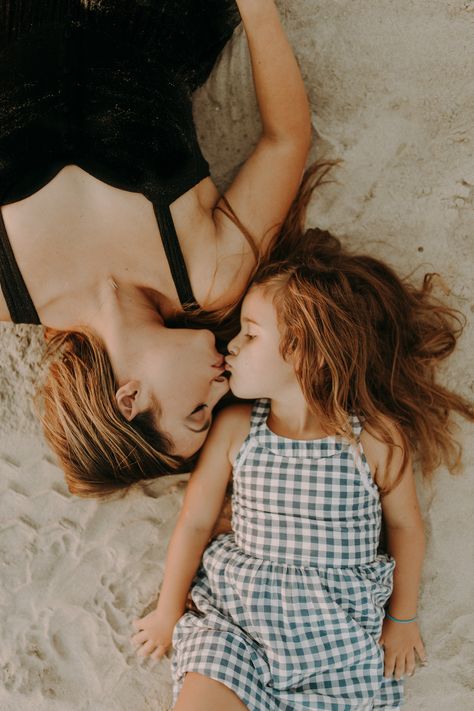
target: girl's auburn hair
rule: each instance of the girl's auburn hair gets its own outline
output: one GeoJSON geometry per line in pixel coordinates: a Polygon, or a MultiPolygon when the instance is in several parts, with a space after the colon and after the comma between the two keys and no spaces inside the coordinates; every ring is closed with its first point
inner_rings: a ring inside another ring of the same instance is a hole
{"type": "MultiPolygon", "coordinates": [[[[309,404],[323,419],[327,429],[347,435],[347,414],[352,411],[381,439],[395,446],[387,418],[397,427],[403,443],[403,462],[397,479],[380,490],[383,496],[397,484],[410,451],[418,454],[425,477],[444,461],[453,473],[459,468],[461,450],[454,438],[453,412],[474,421],[473,404],[436,381],[438,366],[453,350],[465,322],[462,314],[438,301],[431,292],[437,275],[427,273],[420,289],[400,278],[384,262],[368,256],[350,254],[333,235],[318,229],[305,229],[306,209],[314,192],[338,161],[327,160],[314,163],[306,170],[299,189],[286,218],[265,254],[260,254],[247,282],[272,286],[282,330],[282,355],[294,355],[298,380],[309,404]]],[[[85,329],[58,331],[47,329],[49,372],[37,395],[44,432],[63,469],[71,493],[84,497],[104,497],[129,490],[136,483],[168,474],[191,471],[196,457],[186,460],[172,454],[172,442],[157,427],[154,411],[142,413],[130,423],[120,414],[115,397],[117,382],[105,347],[98,335],[85,329]]],[[[211,312],[199,310],[183,315],[176,323],[189,328],[212,328],[222,345],[239,332],[240,298],[225,308],[211,312]]],[[[253,242],[252,236],[232,211],[228,215],[253,242]]]]}
{"type": "Polygon", "coordinates": [[[318,229],[309,229],[302,235],[298,227],[299,213],[290,216],[294,229],[284,234],[274,250],[274,258],[259,268],[253,282],[271,292],[282,334],[281,351],[283,356],[292,358],[298,380],[309,406],[321,417],[323,426],[329,430],[351,437],[348,427],[348,413],[354,413],[376,437],[390,445],[389,463],[395,447],[392,424],[401,436],[403,460],[394,481],[385,480],[379,491],[383,497],[400,482],[410,452],[418,455],[423,475],[429,477],[440,464],[445,463],[453,474],[459,471],[461,448],[454,438],[453,412],[474,421],[474,409],[471,402],[436,381],[438,365],[451,354],[462,331],[465,319],[460,312],[442,303],[432,292],[438,274],[426,274],[420,288],[401,278],[383,261],[366,255],[352,254],[333,235],[318,229]]]}

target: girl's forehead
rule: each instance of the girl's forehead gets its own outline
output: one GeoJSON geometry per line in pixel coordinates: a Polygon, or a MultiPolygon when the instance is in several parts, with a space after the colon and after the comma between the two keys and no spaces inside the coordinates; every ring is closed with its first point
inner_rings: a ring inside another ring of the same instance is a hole
{"type": "Polygon", "coordinates": [[[250,289],[243,301],[241,316],[261,324],[272,322],[276,320],[276,313],[273,301],[273,294],[271,290],[266,289],[258,284],[250,289]]]}
{"type": "Polygon", "coordinates": [[[243,304],[244,307],[256,309],[261,308],[263,309],[269,306],[272,306],[272,296],[270,291],[259,284],[251,286],[244,299],[243,304]]]}
{"type": "Polygon", "coordinates": [[[264,302],[270,305],[273,301],[274,291],[271,284],[253,284],[247,292],[245,299],[257,303],[264,302]]]}

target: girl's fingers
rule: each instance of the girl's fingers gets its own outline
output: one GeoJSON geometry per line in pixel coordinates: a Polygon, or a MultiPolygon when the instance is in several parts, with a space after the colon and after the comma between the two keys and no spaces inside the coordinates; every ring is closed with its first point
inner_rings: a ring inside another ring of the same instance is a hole
{"type": "Polygon", "coordinates": [[[415,649],[422,664],[426,664],[427,662],[427,657],[425,649],[423,643],[420,638],[420,640],[415,644],[415,649]]]}
{"type": "Polygon", "coordinates": [[[142,620],[140,619],[134,619],[132,622],[133,627],[138,631],[142,629],[142,620]]]}
{"type": "Polygon", "coordinates": [[[414,675],[415,669],[415,656],[414,649],[412,649],[407,653],[406,658],[406,674],[410,676],[414,675]]]}
{"type": "Polygon", "coordinates": [[[147,656],[152,652],[154,651],[156,647],[156,643],[154,641],[150,640],[149,641],[142,645],[142,647],[138,650],[137,654],[140,656],[147,656]]]}
{"type": "Polygon", "coordinates": [[[158,645],[158,646],[151,656],[153,659],[157,660],[164,656],[166,652],[166,648],[162,645],[158,645]]]}
{"type": "Polygon", "coordinates": [[[403,654],[398,654],[396,660],[395,665],[395,669],[394,674],[396,679],[399,680],[404,676],[405,672],[405,655],[403,654]]]}
{"type": "Polygon", "coordinates": [[[131,640],[132,644],[137,645],[135,646],[140,645],[144,643],[148,640],[149,636],[147,632],[143,630],[132,636],[131,640]]]}
{"type": "Polygon", "coordinates": [[[395,655],[385,654],[384,667],[384,676],[387,678],[391,678],[394,672],[395,664],[395,655]]]}

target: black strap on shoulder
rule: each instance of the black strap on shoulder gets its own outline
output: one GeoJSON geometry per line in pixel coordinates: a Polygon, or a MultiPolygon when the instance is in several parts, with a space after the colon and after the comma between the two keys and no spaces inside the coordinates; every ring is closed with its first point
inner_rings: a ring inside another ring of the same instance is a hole
{"type": "Polygon", "coordinates": [[[15,258],[8,236],[3,219],[2,213],[0,208],[0,286],[4,295],[11,318],[14,323],[25,323],[39,325],[41,324],[38,314],[29,293],[15,258]]]}
{"type": "Polygon", "coordinates": [[[175,228],[171,213],[170,208],[166,203],[160,204],[153,203],[153,207],[158,224],[165,252],[171,272],[172,276],[179,298],[184,310],[189,311],[199,308],[193,293],[186,266],[175,228]]]}

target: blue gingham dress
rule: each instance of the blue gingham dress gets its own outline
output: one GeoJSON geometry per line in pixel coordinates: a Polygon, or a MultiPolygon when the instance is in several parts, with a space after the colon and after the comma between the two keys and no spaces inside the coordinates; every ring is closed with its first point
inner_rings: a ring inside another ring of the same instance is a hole
{"type": "MultiPolygon", "coordinates": [[[[367,711],[371,709],[399,710],[403,696],[403,682],[383,677],[383,649],[378,645],[384,614],[384,606],[391,594],[395,561],[378,550],[382,514],[378,492],[362,450],[337,435],[315,440],[293,440],[273,434],[266,423],[270,407],[269,400],[257,400],[253,407],[250,430],[236,458],[233,472],[232,517],[233,533],[219,534],[206,550],[193,583],[192,598],[199,612],[186,612],[174,629],[172,667],[175,703],[186,672],[194,671],[223,683],[235,692],[250,711],[367,711]]],[[[357,441],[362,427],[356,417],[350,419],[357,441]]]]}

